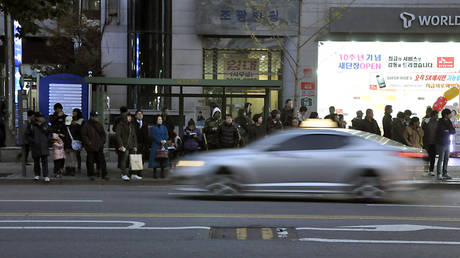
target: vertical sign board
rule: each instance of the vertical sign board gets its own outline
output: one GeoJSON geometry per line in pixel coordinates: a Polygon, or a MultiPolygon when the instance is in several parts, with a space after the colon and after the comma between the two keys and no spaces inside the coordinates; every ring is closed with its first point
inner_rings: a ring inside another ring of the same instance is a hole
{"type": "Polygon", "coordinates": [[[40,79],[40,96],[39,103],[41,111],[48,121],[50,115],[54,113],[53,106],[57,103],[61,103],[63,107],[63,112],[67,115],[72,115],[72,110],[76,108],[81,109],[85,120],[88,120],[88,98],[89,94],[88,89],[88,85],[84,82],[84,78],[73,74],[56,74],[42,78],[40,79]]]}

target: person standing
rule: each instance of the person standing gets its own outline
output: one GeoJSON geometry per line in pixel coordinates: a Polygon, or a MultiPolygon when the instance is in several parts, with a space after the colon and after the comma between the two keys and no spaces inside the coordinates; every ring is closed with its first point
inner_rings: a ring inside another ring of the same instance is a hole
{"type": "Polygon", "coordinates": [[[202,135],[200,131],[196,128],[195,123],[193,119],[189,119],[187,126],[184,131],[183,141],[184,151],[184,155],[192,154],[193,153],[198,151],[201,145],[202,139],[202,135]]]}
{"type": "Polygon", "coordinates": [[[393,140],[405,145],[409,145],[408,144],[403,136],[404,130],[405,132],[404,117],[404,113],[402,112],[398,112],[397,115],[397,117],[393,119],[392,126],[392,140],[393,140]]]}
{"type": "Polygon", "coordinates": [[[391,113],[393,112],[392,107],[391,105],[386,105],[385,108],[385,114],[382,120],[384,135],[383,136],[389,139],[393,138],[392,137],[391,133],[392,129],[392,118],[391,113]]]}
{"type": "Polygon", "coordinates": [[[329,114],[327,116],[326,115],[324,119],[329,119],[333,121],[338,122],[337,115],[335,112],[335,108],[334,106],[330,106],[329,109],[329,114]]]}
{"type": "MultiPolygon", "coordinates": [[[[76,140],[80,140],[81,142],[81,130],[85,122],[81,110],[77,108],[75,108],[72,113],[72,122],[71,126],[75,131],[74,136],[76,140]]],[[[77,166],[78,172],[82,171],[81,170],[81,150],[76,150],[75,153],[76,154],[77,166]]]]}
{"type": "Polygon", "coordinates": [[[433,110],[431,106],[428,106],[426,110],[426,114],[425,117],[422,118],[422,121],[421,126],[424,131],[425,129],[425,127],[430,120],[431,118],[432,112],[433,110]]]}
{"type": "Polygon", "coordinates": [[[141,110],[137,110],[135,114],[135,119],[136,117],[135,123],[136,135],[137,137],[138,151],[142,154],[143,160],[148,160],[149,150],[149,149],[151,142],[149,135],[148,127],[147,123],[145,123],[143,119],[144,117],[143,113],[141,110]]]}
{"type": "Polygon", "coordinates": [[[242,146],[246,145],[249,141],[249,128],[251,123],[247,116],[244,109],[239,109],[238,112],[238,116],[235,120],[235,126],[237,126],[237,128],[240,134],[241,138],[241,146],[242,146]]]}
{"type": "Polygon", "coordinates": [[[409,125],[411,116],[412,116],[412,114],[411,110],[405,110],[404,113],[404,121],[403,121],[405,126],[407,127],[409,125]]]}
{"type": "Polygon", "coordinates": [[[77,156],[76,154],[77,150],[74,150],[72,146],[72,140],[82,141],[81,134],[81,126],[73,121],[72,117],[68,116],[65,121],[66,127],[66,132],[65,130],[66,136],[64,141],[65,161],[65,171],[64,175],[75,176],[77,167],[77,156]]]}
{"type": "Polygon", "coordinates": [[[160,177],[163,178],[165,177],[164,169],[168,166],[168,157],[166,154],[166,158],[162,157],[162,158],[157,157],[157,150],[168,150],[168,141],[169,137],[167,128],[163,124],[163,120],[161,115],[156,117],[156,123],[152,126],[150,130],[150,134],[152,138],[152,143],[150,153],[149,164],[149,168],[153,168],[153,178],[157,178],[157,168],[161,169],[160,177]]]}
{"type": "Polygon", "coordinates": [[[263,125],[263,118],[261,114],[256,114],[255,116],[254,114],[253,120],[254,124],[251,126],[250,131],[250,141],[252,142],[266,136],[266,131],[263,125]]]}
{"type": "Polygon", "coordinates": [[[376,121],[373,117],[373,110],[371,109],[367,109],[365,118],[362,122],[362,130],[367,132],[372,133],[379,135],[381,135],[381,132],[379,127],[376,121]]]}
{"type": "Polygon", "coordinates": [[[130,181],[129,174],[131,174],[131,179],[142,179],[141,175],[137,175],[134,171],[126,171],[130,170],[129,165],[129,155],[137,152],[137,137],[135,131],[136,130],[132,122],[132,117],[128,112],[121,114],[121,119],[117,125],[116,132],[116,146],[118,157],[118,167],[121,171],[121,176],[122,180],[126,181],[130,181]]]}
{"type": "Polygon", "coordinates": [[[284,127],[285,126],[291,126],[292,120],[294,116],[294,111],[293,106],[292,99],[288,99],[285,101],[285,105],[284,107],[281,111],[281,115],[280,119],[284,127]]]}
{"type": "MultiPolygon", "coordinates": [[[[427,150],[429,163],[429,169],[428,174],[431,176],[435,176],[434,172],[434,168],[436,156],[436,134],[438,119],[438,113],[436,110],[432,110],[431,115],[431,116],[425,126],[424,130],[424,134],[423,141],[425,149],[427,150]]],[[[426,120],[423,121],[426,122],[426,120]]]]}
{"type": "Polygon", "coordinates": [[[356,130],[362,130],[363,115],[364,115],[362,111],[360,110],[359,109],[356,113],[356,117],[352,120],[352,128],[356,130]]]}
{"type": "Polygon", "coordinates": [[[298,118],[299,122],[301,122],[307,120],[309,116],[308,117],[307,111],[308,111],[307,107],[303,106],[301,106],[299,110],[298,118]]]}
{"type": "Polygon", "coordinates": [[[52,134],[52,138],[53,144],[52,143],[53,151],[53,155],[54,167],[53,171],[54,177],[59,178],[63,177],[62,176],[65,162],[65,157],[64,144],[63,140],[55,133],[52,134]]]}
{"type": "Polygon", "coordinates": [[[31,145],[32,151],[32,156],[34,160],[34,180],[38,181],[40,179],[40,175],[42,174],[46,183],[50,182],[50,178],[48,176],[48,158],[49,154],[48,145],[50,138],[49,129],[47,125],[46,121],[43,115],[39,113],[35,113],[35,120],[28,135],[28,141],[31,145]]]}
{"type": "Polygon", "coordinates": [[[423,140],[424,132],[422,128],[420,126],[420,122],[418,117],[412,117],[408,127],[406,127],[406,129],[403,134],[405,140],[408,144],[408,146],[416,148],[423,148],[423,140]]]}
{"type": "Polygon", "coordinates": [[[218,130],[218,134],[219,144],[220,148],[234,148],[238,147],[238,143],[240,142],[240,136],[237,128],[233,123],[232,117],[231,114],[226,114],[226,119],[223,125],[220,126],[218,130]]]}
{"type": "Polygon", "coordinates": [[[66,127],[65,124],[65,118],[67,117],[63,111],[63,107],[61,103],[56,103],[54,106],[54,112],[49,118],[51,126],[51,131],[52,133],[56,133],[63,139],[65,136],[66,127]]]}
{"type": "Polygon", "coordinates": [[[270,134],[283,130],[283,125],[281,121],[280,120],[280,112],[276,109],[271,112],[271,120],[268,122],[267,129],[268,134],[270,134]]]}
{"type": "Polygon", "coordinates": [[[82,137],[83,145],[87,153],[87,161],[86,159],[87,173],[88,177],[92,180],[94,180],[94,164],[96,161],[101,172],[101,176],[103,180],[108,180],[107,173],[106,162],[104,154],[104,145],[106,141],[106,133],[101,123],[99,123],[98,112],[91,112],[89,121],[83,125],[82,130],[82,137]]]}
{"type": "Polygon", "coordinates": [[[436,138],[437,152],[439,156],[437,166],[437,179],[440,180],[452,179],[452,177],[448,174],[447,170],[449,157],[450,153],[450,136],[455,134],[456,132],[450,120],[452,113],[449,109],[444,109],[441,114],[442,118],[438,122],[436,133],[436,138]]]}
{"type": "Polygon", "coordinates": [[[221,111],[218,107],[214,107],[213,111],[212,112],[211,117],[206,120],[203,129],[204,136],[208,150],[212,150],[220,148],[219,147],[218,130],[222,123],[221,116],[221,111]]]}

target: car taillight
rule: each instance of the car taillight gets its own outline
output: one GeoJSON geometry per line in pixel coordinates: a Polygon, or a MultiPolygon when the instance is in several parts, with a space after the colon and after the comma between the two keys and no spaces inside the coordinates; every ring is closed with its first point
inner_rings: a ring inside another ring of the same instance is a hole
{"type": "Polygon", "coordinates": [[[397,152],[396,154],[401,157],[418,158],[424,158],[428,156],[426,153],[409,152],[397,152]]]}

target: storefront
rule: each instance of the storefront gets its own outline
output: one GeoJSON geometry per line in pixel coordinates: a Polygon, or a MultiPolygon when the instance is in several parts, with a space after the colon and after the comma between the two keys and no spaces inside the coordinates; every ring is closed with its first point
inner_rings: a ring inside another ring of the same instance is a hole
{"type": "MultiPolygon", "coordinates": [[[[427,106],[432,106],[439,96],[451,87],[460,87],[460,42],[455,42],[455,37],[460,30],[460,9],[404,8],[348,8],[339,19],[333,19],[329,27],[329,33],[318,41],[317,101],[318,111],[321,116],[328,114],[328,106],[334,105],[339,113],[343,113],[346,121],[350,121],[359,110],[373,109],[375,118],[381,124],[385,105],[393,105],[394,117],[398,111],[409,109],[420,118],[424,117],[427,106]]],[[[458,110],[459,97],[446,104],[458,110]]],[[[337,13],[337,8],[330,8],[330,14],[337,13]]]]}

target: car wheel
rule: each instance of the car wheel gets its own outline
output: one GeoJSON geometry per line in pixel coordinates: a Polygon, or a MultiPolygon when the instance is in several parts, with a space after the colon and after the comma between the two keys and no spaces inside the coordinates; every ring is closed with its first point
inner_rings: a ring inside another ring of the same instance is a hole
{"type": "Polygon", "coordinates": [[[205,188],[211,193],[216,196],[232,196],[238,194],[239,190],[239,188],[238,184],[232,175],[228,174],[214,174],[206,184],[205,188]]]}
{"type": "Polygon", "coordinates": [[[352,190],[352,193],[355,198],[359,200],[378,200],[384,198],[385,192],[381,186],[380,181],[378,176],[374,175],[360,175],[355,181],[354,186],[352,190]]]}

